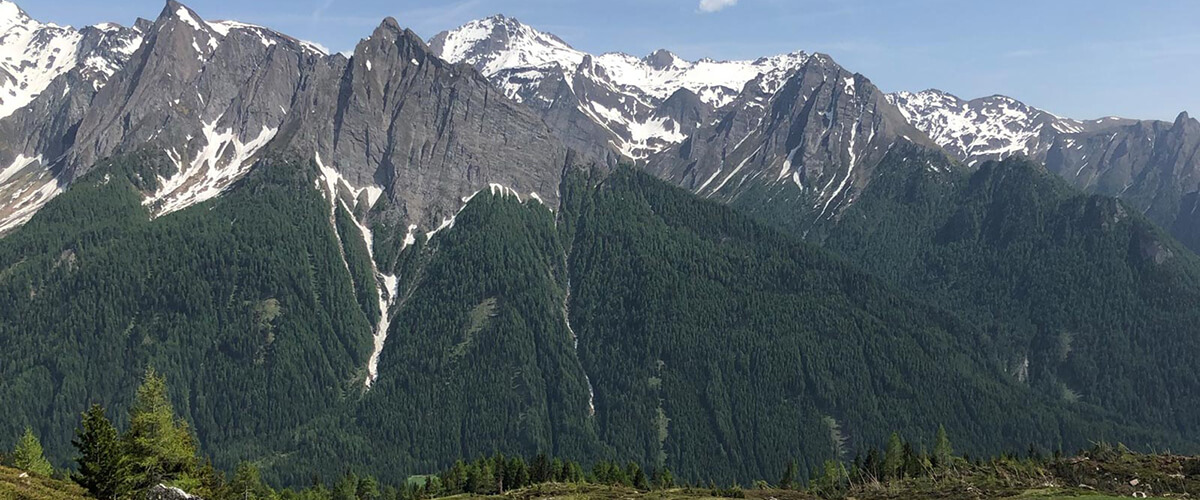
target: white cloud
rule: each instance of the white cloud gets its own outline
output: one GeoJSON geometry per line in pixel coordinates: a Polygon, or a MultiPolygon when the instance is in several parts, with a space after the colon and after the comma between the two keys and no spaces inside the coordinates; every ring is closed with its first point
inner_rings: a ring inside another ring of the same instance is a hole
{"type": "Polygon", "coordinates": [[[710,13],[719,11],[729,7],[735,6],[739,0],[701,0],[699,4],[699,9],[701,12],[710,13]]]}

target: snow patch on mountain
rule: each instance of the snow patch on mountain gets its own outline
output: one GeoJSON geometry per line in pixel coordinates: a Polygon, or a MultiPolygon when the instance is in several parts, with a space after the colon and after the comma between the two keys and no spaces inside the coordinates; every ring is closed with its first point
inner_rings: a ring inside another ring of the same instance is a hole
{"type": "Polygon", "coordinates": [[[154,207],[156,217],[168,214],[211,199],[219,195],[252,166],[254,155],[273,138],[277,130],[264,126],[256,136],[244,141],[235,135],[232,127],[227,127],[223,132],[216,129],[219,119],[203,124],[202,137],[196,138],[204,141],[199,150],[190,160],[173,148],[164,151],[175,166],[175,172],[168,177],[159,176],[159,190],[143,199],[143,204],[154,207]]]}
{"type": "Polygon", "coordinates": [[[25,223],[43,206],[63,191],[59,180],[43,167],[41,156],[28,157],[19,154],[10,165],[0,170],[0,235],[25,223]]]}
{"type": "Polygon", "coordinates": [[[1036,157],[1050,147],[1053,140],[1047,136],[1059,133],[1077,133],[1085,130],[1085,122],[1063,118],[1007,97],[998,95],[966,101],[948,93],[932,89],[916,93],[900,92],[887,95],[888,100],[899,108],[904,117],[914,126],[923,131],[950,153],[971,164],[984,160],[999,159],[1019,154],[1030,157],[1036,157]]]}
{"type": "Polygon", "coordinates": [[[539,31],[503,15],[470,22],[455,30],[441,33],[429,41],[436,55],[451,62],[470,64],[479,70],[509,97],[520,102],[539,100],[530,105],[550,107],[554,98],[540,93],[542,83],[557,74],[579,101],[579,111],[611,134],[613,146],[627,157],[641,159],[684,140],[692,124],[680,124],[655,112],[667,99],[682,89],[691,90],[708,108],[717,109],[732,102],[748,83],[765,74],[762,86],[778,88],[789,73],[803,64],[810,56],[801,52],[741,61],[685,60],[666,50],[659,50],[643,58],[621,53],[590,54],[575,49],[554,35],[539,31]]]}
{"type": "Polygon", "coordinates": [[[809,55],[799,52],[751,60],[717,61],[709,59],[687,61],[665,50],[640,58],[622,53],[607,53],[596,56],[575,49],[554,35],[539,31],[516,20],[499,16],[472,21],[455,30],[440,34],[431,41],[436,54],[450,62],[472,64],[486,76],[491,77],[503,71],[521,68],[542,69],[558,68],[573,77],[587,56],[615,85],[637,89],[640,93],[664,100],[682,87],[699,94],[701,99],[718,107],[731,101],[744,85],[760,74],[785,72],[802,64],[809,55]],[[715,92],[718,88],[729,92],[715,92]]]}
{"type": "MultiPolygon", "coordinates": [[[[343,235],[340,234],[336,220],[336,210],[339,205],[349,213],[366,248],[374,279],[380,316],[375,320],[375,326],[372,333],[373,347],[367,366],[367,375],[364,381],[365,388],[369,389],[378,377],[378,363],[385,344],[398,297],[398,277],[381,272],[374,255],[374,235],[370,228],[354,214],[360,212],[365,213],[372,208],[382,193],[382,189],[375,185],[356,187],[343,177],[338,170],[330,166],[326,166],[318,153],[314,159],[320,173],[317,185],[327,195],[330,202],[330,221],[331,227],[339,243],[339,252],[342,252],[343,235]],[[349,205],[341,193],[348,193],[355,204],[349,205]],[[358,206],[360,201],[365,202],[365,206],[358,206]],[[361,199],[365,192],[366,200],[361,199]]],[[[342,259],[348,273],[349,266],[343,251],[342,259]]]]}
{"type": "Polygon", "coordinates": [[[34,99],[57,77],[77,65],[76,55],[82,35],[72,28],[40,23],[30,18],[15,4],[6,0],[0,2],[0,118],[8,116],[34,99]]]}

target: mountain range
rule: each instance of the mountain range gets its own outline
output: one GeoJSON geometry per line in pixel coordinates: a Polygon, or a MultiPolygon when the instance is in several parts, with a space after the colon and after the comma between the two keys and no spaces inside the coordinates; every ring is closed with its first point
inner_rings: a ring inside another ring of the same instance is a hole
{"type": "Polygon", "coordinates": [[[881,442],[894,430],[926,440],[941,423],[976,455],[1035,446],[1063,450],[1103,438],[1141,447],[1196,449],[1200,295],[1199,124],[1184,113],[1173,123],[1115,118],[1072,121],[1000,96],[966,101],[940,91],[886,93],[826,54],[797,52],[748,61],[685,60],[663,49],[644,57],[588,54],[514,19],[495,15],[424,40],[389,17],[346,55],[266,28],[232,21],[211,21],[171,0],[155,19],[74,29],[33,21],[13,3],[0,0],[0,311],[0,400],[14,404],[0,419],[0,446],[34,425],[55,463],[66,463],[76,417],[91,401],[122,409],[146,365],[168,375],[177,407],[220,468],[253,459],[273,479],[296,485],[354,463],[384,477],[422,473],[483,453],[548,453],[580,459],[630,458],[691,480],[745,481],[773,476],[792,458],[806,471],[881,442]]]}

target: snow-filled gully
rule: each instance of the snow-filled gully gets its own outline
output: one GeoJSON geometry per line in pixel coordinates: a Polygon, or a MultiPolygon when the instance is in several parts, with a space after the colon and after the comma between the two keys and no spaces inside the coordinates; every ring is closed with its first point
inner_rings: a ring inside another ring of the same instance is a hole
{"type": "MultiPolygon", "coordinates": [[[[376,289],[380,315],[376,320],[373,335],[373,348],[367,364],[367,376],[363,383],[368,390],[378,378],[378,364],[390,327],[393,310],[397,303],[398,291],[398,277],[380,272],[373,251],[373,232],[353,216],[354,210],[338,197],[338,187],[345,186],[356,200],[365,191],[368,197],[368,210],[382,194],[382,189],[375,186],[356,189],[333,168],[325,166],[318,153],[315,158],[330,201],[330,223],[339,242],[339,251],[348,271],[349,266],[341,246],[341,235],[338,231],[336,223],[336,207],[339,202],[351,215],[351,220],[356,226],[366,247],[373,275],[376,281],[376,289]]],[[[405,237],[405,247],[412,241],[412,237],[405,237]]]]}

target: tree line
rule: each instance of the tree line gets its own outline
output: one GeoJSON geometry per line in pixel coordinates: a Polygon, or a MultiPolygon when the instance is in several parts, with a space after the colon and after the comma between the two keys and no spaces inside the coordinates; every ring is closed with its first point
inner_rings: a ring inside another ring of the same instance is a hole
{"type": "MultiPolygon", "coordinates": [[[[198,453],[196,441],[187,422],[176,416],[169,399],[166,379],[151,368],[145,374],[128,414],[129,427],[122,432],[115,427],[100,404],[94,404],[83,413],[72,443],[77,452],[74,472],[55,471],[44,456],[39,440],[28,427],[7,461],[16,468],[40,477],[67,476],[98,500],[134,499],[158,484],[173,487],[213,500],[289,499],[318,500],[418,500],[463,494],[495,495],[546,483],[569,483],[627,487],[643,491],[677,488],[708,489],[713,496],[744,497],[743,485],[677,484],[669,467],[656,467],[648,472],[635,462],[598,461],[587,470],[577,461],[540,453],[530,459],[497,453],[470,461],[460,460],[436,474],[413,476],[401,486],[381,484],[373,475],[359,475],[350,470],[328,485],[315,475],[308,488],[275,490],[266,483],[255,463],[241,462],[229,478],[198,453]]],[[[754,481],[754,488],[801,489],[826,497],[844,496],[854,485],[881,483],[930,476],[957,464],[970,463],[969,458],[955,455],[944,427],[939,426],[932,451],[918,450],[894,432],[882,450],[871,448],[848,463],[828,459],[822,470],[812,471],[806,484],[800,479],[796,460],[788,461],[778,482],[754,481]]],[[[1029,457],[1036,456],[1032,446],[1029,457]]]]}

